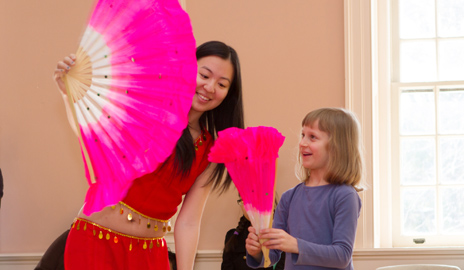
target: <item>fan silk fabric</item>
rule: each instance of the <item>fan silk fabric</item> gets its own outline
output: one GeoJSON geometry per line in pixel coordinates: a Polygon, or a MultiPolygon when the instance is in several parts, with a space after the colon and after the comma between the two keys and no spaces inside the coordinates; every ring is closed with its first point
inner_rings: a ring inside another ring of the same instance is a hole
{"type": "MultiPolygon", "coordinates": [[[[243,205],[253,226],[258,232],[264,228],[270,228],[274,203],[276,163],[278,152],[284,141],[285,137],[272,127],[258,126],[260,127],[248,127],[247,129],[231,128],[226,129],[218,133],[218,137],[214,146],[211,150],[209,157],[210,162],[224,163],[243,201],[243,205]]],[[[266,261],[264,265],[266,267],[270,265],[270,261],[268,255],[269,249],[263,248],[264,257],[266,261]]]]}
{"type": "Polygon", "coordinates": [[[90,186],[85,199],[84,211],[86,215],[99,211],[106,206],[115,204],[124,198],[133,180],[153,171],[169,157],[188,122],[188,114],[196,87],[197,65],[195,53],[196,47],[189,16],[180,6],[178,0],[99,0],[96,5],[80,44],[75,65],[64,78],[67,83],[71,105],[75,110],[75,119],[78,123],[79,139],[85,166],[86,176],[90,186]]]}
{"type": "Polygon", "coordinates": [[[153,173],[146,175],[135,180],[127,195],[122,201],[138,212],[156,219],[167,220],[171,218],[177,211],[177,207],[182,201],[182,196],[188,192],[198,176],[203,172],[209,163],[207,156],[213,144],[212,136],[204,129],[203,145],[199,146],[189,174],[184,176],[178,174],[174,175],[175,171],[174,162],[174,155],[171,155],[166,163],[153,173]]]}
{"type": "Polygon", "coordinates": [[[218,133],[218,137],[209,155],[210,162],[224,163],[243,201],[245,209],[253,226],[259,230],[261,228],[268,228],[270,224],[274,202],[274,188],[275,182],[276,160],[278,157],[278,152],[284,141],[285,137],[280,134],[275,128],[260,126],[258,127],[248,127],[247,129],[231,128],[226,129],[218,133]]]}

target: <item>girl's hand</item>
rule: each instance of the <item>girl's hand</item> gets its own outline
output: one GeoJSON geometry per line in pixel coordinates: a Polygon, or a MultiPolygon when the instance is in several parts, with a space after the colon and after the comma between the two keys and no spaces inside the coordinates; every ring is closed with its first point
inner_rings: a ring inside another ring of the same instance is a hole
{"type": "Polygon", "coordinates": [[[260,244],[258,236],[257,237],[255,228],[250,226],[248,229],[249,233],[247,238],[246,241],[246,249],[249,255],[255,258],[256,261],[260,262],[261,260],[262,255],[261,244],[260,244]]]}
{"type": "Polygon", "coordinates": [[[284,252],[288,252],[298,254],[299,252],[298,246],[297,239],[292,236],[285,231],[280,229],[268,228],[270,229],[264,229],[260,231],[259,239],[269,239],[262,244],[269,249],[276,249],[280,250],[284,252]]]}
{"type": "Polygon", "coordinates": [[[75,54],[70,54],[69,56],[63,57],[65,58],[57,63],[57,67],[54,73],[54,79],[59,89],[63,95],[66,95],[66,89],[65,84],[62,78],[63,76],[69,72],[69,71],[75,64],[76,57],[75,54]]]}

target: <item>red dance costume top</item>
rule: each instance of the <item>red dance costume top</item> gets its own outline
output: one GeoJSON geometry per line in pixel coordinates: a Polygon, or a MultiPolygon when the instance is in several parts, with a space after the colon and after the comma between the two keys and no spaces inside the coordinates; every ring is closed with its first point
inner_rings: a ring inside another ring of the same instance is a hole
{"type": "Polygon", "coordinates": [[[177,211],[177,207],[182,201],[182,196],[187,193],[197,178],[206,168],[209,163],[208,158],[208,154],[213,144],[213,140],[208,131],[204,130],[200,136],[195,142],[196,155],[191,167],[190,173],[186,176],[176,173],[174,165],[175,158],[175,154],[172,154],[165,163],[152,173],[142,176],[134,181],[126,197],[121,201],[138,212],[152,219],[165,220],[169,220],[177,211]]]}

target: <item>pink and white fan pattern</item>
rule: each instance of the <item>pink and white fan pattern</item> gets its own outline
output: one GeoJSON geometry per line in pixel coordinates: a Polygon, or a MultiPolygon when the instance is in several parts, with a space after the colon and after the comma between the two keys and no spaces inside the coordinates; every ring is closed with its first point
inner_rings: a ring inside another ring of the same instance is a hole
{"type": "Polygon", "coordinates": [[[74,117],[78,124],[79,139],[84,159],[87,178],[90,186],[85,199],[84,213],[88,215],[110,205],[114,205],[125,196],[133,180],[156,169],[173,151],[176,143],[188,123],[188,114],[196,86],[197,66],[195,54],[196,46],[189,17],[177,0],[99,0],[96,5],[80,44],[75,65],[65,77],[70,102],[75,111],[74,117]]]}
{"type": "MultiPolygon", "coordinates": [[[[270,228],[272,224],[275,189],[276,165],[279,150],[285,139],[275,128],[261,126],[257,127],[250,127],[246,129],[230,128],[224,130],[218,133],[218,137],[209,154],[209,162],[224,163],[243,201],[244,207],[253,226],[257,232],[265,228],[270,228]]],[[[265,266],[267,267],[270,263],[268,255],[268,250],[263,250],[265,257],[265,266]]]]}

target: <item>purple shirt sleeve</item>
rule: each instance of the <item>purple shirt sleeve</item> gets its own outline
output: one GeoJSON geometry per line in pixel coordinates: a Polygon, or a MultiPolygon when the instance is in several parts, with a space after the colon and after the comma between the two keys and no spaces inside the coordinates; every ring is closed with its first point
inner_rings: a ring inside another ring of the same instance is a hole
{"type": "MultiPolygon", "coordinates": [[[[358,219],[361,207],[361,201],[356,191],[351,186],[341,185],[329,185],[317,187],[307,187],[301,184],[284,193],[275,213],[273,227],[282,229],[297,239],[300,254],[287,253],[286,269],[353,269],[352,262],[352,255],[358,219]]],[[[270,254],[271,262],[275,263],[279,259],[281,251],[272,250],[270,254]]],[[[251,267],[261,267],[263,262],[258,263],[251,257],[246,259],[251,267]]]]}

